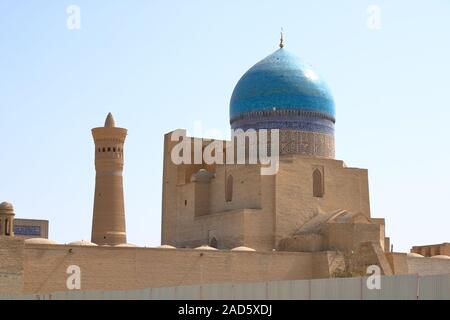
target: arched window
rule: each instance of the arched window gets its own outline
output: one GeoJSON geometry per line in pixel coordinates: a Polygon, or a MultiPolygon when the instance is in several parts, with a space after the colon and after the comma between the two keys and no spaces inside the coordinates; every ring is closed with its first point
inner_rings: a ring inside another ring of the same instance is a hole
{"type": "Polygon", "coordinates": [[[109,146],[107,150],[109,153],[111,150],[111,148],[109,146]]]}
{"type": "Polygon", "coordinates": [[[209,244],[210,247],[217,248],[218,246],[218,242],[216,238],[214,237],[212,237],[209,244]]]}
{"type": "Polygon", "coordinates": [[[10,230],[9,226],[10,228],[9,223],[9,219],[5,219],[5,235],[8,236],[10,235],[10,230]]]}
{"type": "Polygon", "coordinates": [[[315,169],[313,172],[313,196],[316,197],[323,197],[324,193],[324,188],[323,177],[322,173],[319,169],[315,169]]]}
{"type": "Polygon", "coordinates": [[[113,151],[114,152],[116,152],[116,148],[114,146],[113,151]]]}
{"type": "Polygon", "coordinates": [[[233,180],[234,180],[232,175],[229,175],[227,178],[226,183],[225,198],[226,202],[230,202],[232,201],[233,193],[233,184],[234,184],[233,180]]]}
{"type": "Polygon", "coordinates": [[[107,150],[104,148],[101,150],[104,152],[107,150]]]}

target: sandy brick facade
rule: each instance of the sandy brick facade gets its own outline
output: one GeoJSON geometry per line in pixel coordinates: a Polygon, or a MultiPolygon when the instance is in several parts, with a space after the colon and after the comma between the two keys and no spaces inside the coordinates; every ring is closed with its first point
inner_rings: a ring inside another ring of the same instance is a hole
{"type": "Polygon", "coordinates": [[[77,246],[63,245],[27,244],[21,239],[2,237],[0,241],[0,293],[22,292],[27,293],[37,293],[63,291],[67,290],[66,283],[68,277],[67,268],[73,264],[81,268],[81,284],[83,290],[123,290],[154,287],[173,286],[204,283],[230,283],[319,278],[326,278],[331,276],[333,269],[339,267],[339,256],[332,252],[311,253],[305,252],[246,252],[212,251],[185,249],[135,248],[77,246]],[[334,260],[333,266],[328,267],[328,260],[334,260]]]}
{"type": "MultiPolygon", "coordinates": [[[[278,173],[274,175],[261,175],[261,166],[249,164],[217,164],[210,166],[205,163],[197,164],[174,164],[171,158],[171,152],[177,141],[171,141],[171,132],[165,136],[164,152],[162,230],[162,243],[181,247],[194,248],[201,245],[209,245],[213,236],[217,241],[218,248],[227,249],[240,246],[246,246],[259,250],[270,251],[277,248],[280,240],[293,235],[297,229],[318,214],[339,210],[347,210],[370,217],[370,211],[367,170],[346,167],[342,161],[332,159],[294,155],[281,155],[278,173]],[[323,178],[323,194],[320,198],[313,195],[313,170],[320,170],[323,178]],[[231,175],[233,180],[232,189],[232,201],[226,201],[227,181],[231,175]],[[196,175],[203,171],[209,172],[212,176],[208,181],[196,179],[196,175]]],[[[384,232],[381,243],[384,248],[384,232]]],[[[192,140],[192,150],[196,142],[192,140]]]]}

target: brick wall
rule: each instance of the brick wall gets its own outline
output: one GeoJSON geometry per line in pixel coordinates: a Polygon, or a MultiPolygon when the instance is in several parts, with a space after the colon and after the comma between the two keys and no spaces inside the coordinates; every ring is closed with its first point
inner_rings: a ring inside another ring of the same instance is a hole
{"type": "Polygon", "coordinates": [[[412,274],[427,275],[450,274],[450,259],[427,258],[415,257],[407,257],[408,273],[412,274]]]}
{"type": "Polygon", "coordinates": [[[20,239],[16,238],[0,236],[0,294],[18,294],[22,293],[23,282],[23,259],[24,241],[20,239]]]}
{"type": "MultiPolygon", "coordinates": [[[[310,253],[204,251],[184,249],[132,248],[67,246],[63,245],[33,245],[27,244],[24,254],[24,292],[29,293],[37,293],[61,291],[66,290],[66,281],[69,275],[65,273],[69,265],[78,265],[81,269],[81,284],[83,290],[121,290],[206,283],[243,282],[251,282],[275,280],[308,279],[312,277],[313,264],[310,253]]],[[[327,277],[326,273],[317,276],[327,277]]],[[[329,272],[326,267],[324,272],[329,272]]]]}

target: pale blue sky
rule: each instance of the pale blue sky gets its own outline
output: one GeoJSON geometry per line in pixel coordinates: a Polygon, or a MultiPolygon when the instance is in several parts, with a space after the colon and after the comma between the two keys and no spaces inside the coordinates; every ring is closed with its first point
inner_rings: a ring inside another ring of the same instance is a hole
{"type": "Polygon", "coordinates": [[[228,130],[228,104],[234,86],[242,74],[255,63],[277,49],[280,27],[284,26],[286,48],[311,64],[325,77],[333,93],[337,111],[336,141],[338,159],[344,160],[348,166],[369,168],[372,216],[386,218],[387,230],[396,250],[406,251],[413,245],[450,241],[450,211],[448,206],[450,173],[450,125],[450,62],[450,0],[420,1],[181,1],[49,1],[0,0],[0,201],[12,201],[18,217],[50,219],[50,238],[63,243],[78,239],[90,239],[95,170],[93,165],[94,151],[90,129],[102,125],[108,111],[113,112],[118,125],[130,129],[126,145],[125,189],[128,242],[150,246],[160,245],[162,150],[163,134],[177,128],[192,129],[195,121],[202,121],[205,130],[228,130]],[[69,31],[66,26],[66,7],[76,3],[81,9],[81,29],[69,31]],[[372,4],[381,7],[381,31],[367,28],[367,7],[372,4]]]}

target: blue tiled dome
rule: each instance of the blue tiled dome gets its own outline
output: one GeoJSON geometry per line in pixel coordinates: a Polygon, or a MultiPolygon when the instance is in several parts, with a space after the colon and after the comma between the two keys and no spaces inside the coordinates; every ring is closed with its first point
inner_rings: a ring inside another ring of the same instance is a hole
{"type": "Polygon", "coordinates": [[[327,85],[313,69],[285,49],[281,48],[259,62],[247,71],[238,82],[233,92],[230,103],[230,120],[233,128],[233,123],[246,114],[254,114],[277,111],[284,112],[289,117],[292,113],[297,116],[301,113],[309,115],[315,115],[333,122],[334,128],[335,109],[333,99],[327,85]]]}

